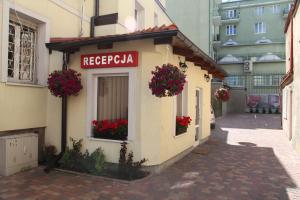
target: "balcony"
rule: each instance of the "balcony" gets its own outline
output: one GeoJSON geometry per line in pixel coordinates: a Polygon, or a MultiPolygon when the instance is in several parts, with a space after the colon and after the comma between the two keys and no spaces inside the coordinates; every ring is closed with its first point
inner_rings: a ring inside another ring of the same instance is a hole
{"type": "Polygon", "coordinates": [[[214,34],[213,43],[213,47],[216,48],[221,46],[220,34],[216,34],[215,36],[214,34]]]}
{"type": "Polygon", "coordinates": [[[221,22],[224,23],[238,23],[240,21],[240,17],[238,13],[233,14],[235,15],[228,15],[226,14],[221,17],[221,22]]]}

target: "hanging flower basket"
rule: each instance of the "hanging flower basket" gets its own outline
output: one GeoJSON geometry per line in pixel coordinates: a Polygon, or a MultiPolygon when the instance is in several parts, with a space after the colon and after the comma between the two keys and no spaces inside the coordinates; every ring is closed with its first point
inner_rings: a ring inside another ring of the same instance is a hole
{"type": "Polygon", "coordinates": [[[48,89],[50,90],[51,94],[57,97],[69,96],[74,95],[74,96],[78,94],[81,89],[82,89],[81,78],[80,79],[81,74],[73,70],[69,69],[67,70],[63,70],[55,71],[50,74],[48,78],[48,89]]]}
{"type": "Polygon", "coordinates": [[[187,129],[190,124],[192,120],[189,116],[177,116],[176,119],[176,136],[184,133],[187,132],[187,129]]]}
{"type": "Polygon", "coordinates": [[[186,82],[186,74],[182,73],[180,69],[170,64],[165,64],[161,67],[156,67],[155,71],[152,71],[153,76],[150,83],[149,82],[149,87],[151,90],[153,95],[157,96],[155,97],[159,97],[174,96],[180,94],[182,91],[186,82]]]}
{"type": "Polygon", "coordinates": [[[225,88],[220,88],[216,90],[214,96],[215,94],[215,98],[220,101],[226,102],[230,99],[229,90],[225,88]]]}

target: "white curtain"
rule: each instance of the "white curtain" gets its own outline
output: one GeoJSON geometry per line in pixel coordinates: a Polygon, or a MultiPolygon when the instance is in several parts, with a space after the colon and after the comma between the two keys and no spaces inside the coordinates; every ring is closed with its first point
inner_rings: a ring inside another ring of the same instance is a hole
{"type": "Polygon", "coordinates": [[[128,76],[114,76],[110,77],[100,77],[98,80],[98,120],[109,120],[124,119],[128,119],[128,76]]]}

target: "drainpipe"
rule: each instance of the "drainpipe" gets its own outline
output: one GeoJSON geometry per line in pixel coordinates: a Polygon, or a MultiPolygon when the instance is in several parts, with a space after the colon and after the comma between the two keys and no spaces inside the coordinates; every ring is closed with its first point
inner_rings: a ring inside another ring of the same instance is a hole
{"type": "MultiPolygon", "coordinates": [[[[61,150],[60,154],[53,157],[46,163],[46,168],[43,170],[47,173],[48,173],[54,168],[58,166],[59,166],[59,161],[62,157],[66,149],[67,143],[67,96],[63,96],[62,99],[62,109],[61,118],[62,116],[61,123],[61,150]]],[[[69,57],[69,53],[65,52],[63,52],[63,65],[62,69],[65,70],[69,69],[68,68],[69,57]]]]}
{"type": "MultiPolygon", "coordinates": [[[[62,108],[61,131],[61,152],[64,153],[66,149],[67,141],[67,96],[64,95],[62,98],[62,108]]],[[[68,68],[69,54],[65,52],[63,54],[63,70],[67,70],[68,68]]]]}
{"type": "Polygon", "coordinates": [[[94,16],[91,17],[91,21],[90,24],[91,22],[90,29],[90,37],[94,37],[95,27],[95,19],[98,15],[99,17],[99,0],[95,0],[95,11],[94,16]]]}

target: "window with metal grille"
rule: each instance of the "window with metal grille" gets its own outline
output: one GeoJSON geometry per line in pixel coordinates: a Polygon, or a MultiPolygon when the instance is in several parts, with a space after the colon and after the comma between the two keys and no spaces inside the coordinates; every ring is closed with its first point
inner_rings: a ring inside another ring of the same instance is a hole
{"type": "Polygon", "coordinates": [[[36,52],[37,34],[37,27],[32,24],[19,19],[14,17],[10,17],[9,23],[8,52],[8,67],[7,72],[8,80],[16,82],[25,82],[34,83],[36,78],[35,73],[35,67],[36,63],[35,56],[36,52]]]}
{"type": "Polygon", "coordinates": [[[280,75],[256,75],[254,76],[253,77],[253,85],[256,86],[279,86],[280,82],[282,78],[282,76],[280,75]]]}

